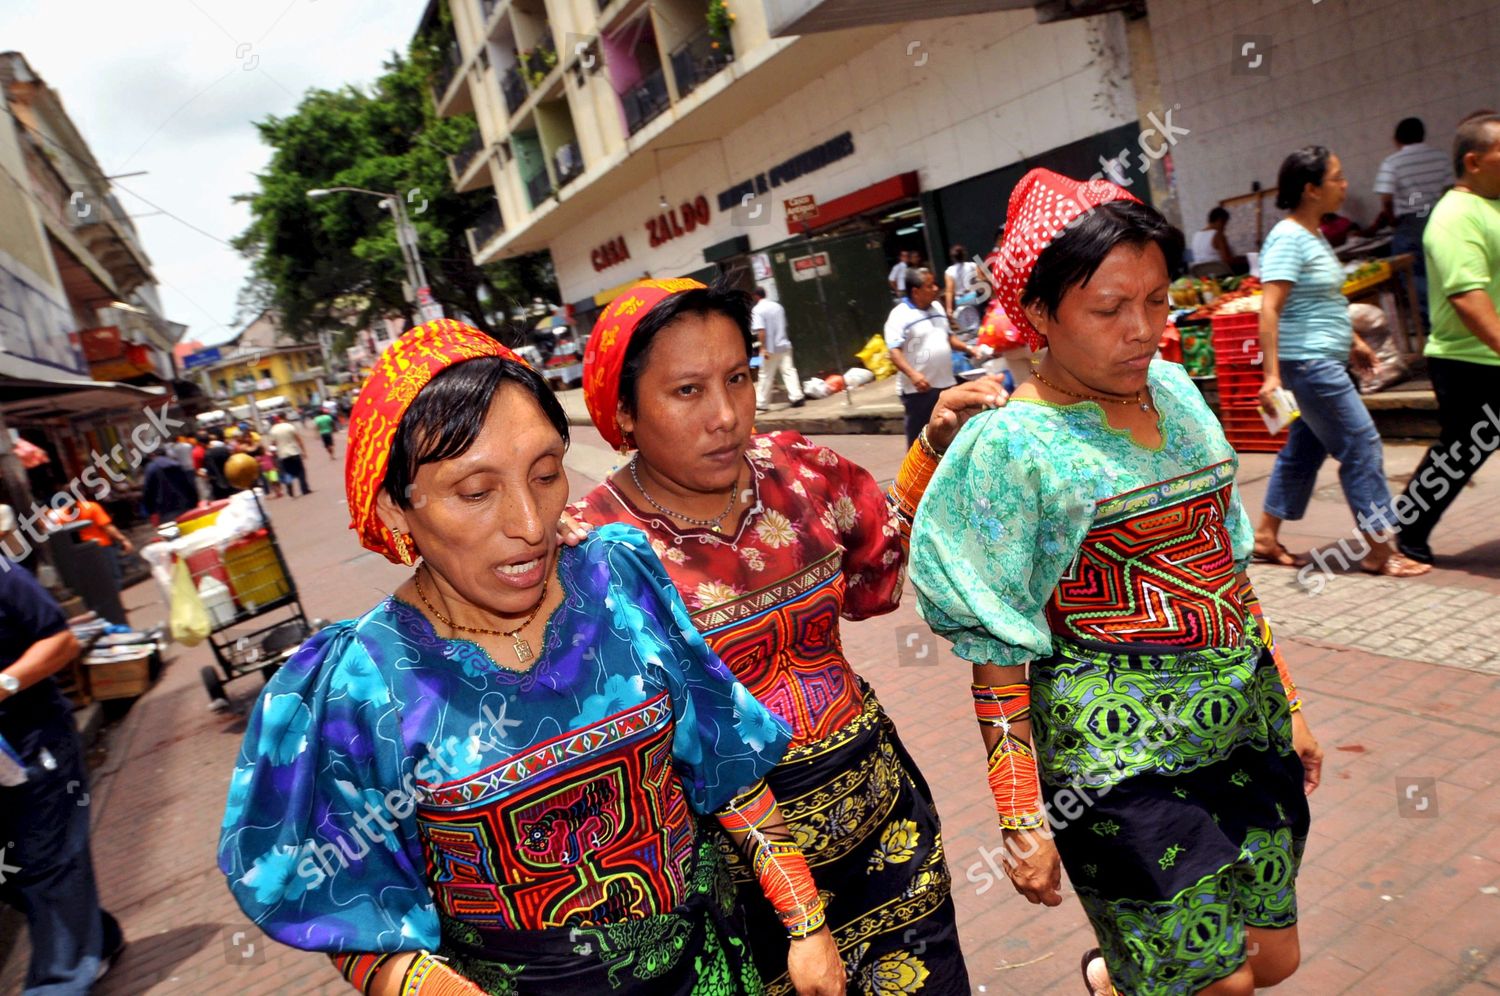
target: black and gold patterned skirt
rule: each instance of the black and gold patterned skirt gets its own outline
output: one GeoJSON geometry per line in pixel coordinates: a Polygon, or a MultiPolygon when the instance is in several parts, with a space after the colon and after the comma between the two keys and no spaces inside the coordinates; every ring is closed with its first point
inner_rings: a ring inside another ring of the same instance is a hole
{"type": "MultiPolygon", "coordinates": [[[[827,907],[828,924],[846,964],[850,993],[967,995],[971,992],[959,942],[938,815],[929,789],[869,686],[865,686],[861,716],[821,742],[793,748],[767,779],[794,836],[808,860],[827,907]]],[[[785,930],[761,892],[738,848],[721,832],[720,845],[747,912],[751,949],[769,995],[793,992],[786,971],[788,940],[785,930]]]]}

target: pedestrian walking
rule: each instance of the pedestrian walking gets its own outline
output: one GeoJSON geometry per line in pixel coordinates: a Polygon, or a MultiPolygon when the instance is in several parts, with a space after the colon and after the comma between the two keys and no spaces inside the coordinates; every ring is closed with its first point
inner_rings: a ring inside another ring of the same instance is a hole
{"type": "Polygon", "coordinates": [[[1311,499],[1320,466],[1330,454],[1338,462],[1341,487],[1358,524],[1364,552],[1357,564],[1368,573],[1404,579],[1429,572],[1430,567],[1401,555],[1395,547],[1391,498],[1383,469],[1383,443],[1348,368],[1373,371],[1377,361],[1374,352],[1354,331],[1343,290],[1344,268],[1318,227],[1322,215],[1339,210],[1348,187],[1339,158],[1323,146],[1308,146],[1285,158],[1278,179],[1277,206],[1289,213],[1268,232],[1260,257],[1263,298],[1259,329],[1265,371],[1260,403],[1269,410],[1282,383],[1295,396],[1301,415],[1291,424],[1285,444],[1276,458],[1255,537],[1255,560],[1300,568],[1308,560],[1291,555],[1278,540],[1283,521],[1301,519],[1311,499]]]}
{"type": "Polygon", "coordinates": [[[224,471],[225,464],[236,451],[226,443],[221,432],[216,429],[211,433],[200,473],[208,484],[209,498],[216,501],[228,498],[237,490],[229,483],[224,471]]]}
{"type": "Polygon", "coordinates": [[[300,483],[303,496],[312,493],[308,483],[305,459],[307,448],[300,433],[292,423],[278,416],[273,416],[273,424],[269,433],[276,452],[276,458],[289,496],[296,497],[294,484],[300,483]]]}
{"type": "Polygon", "coordinates": [[[1404,556],[1429,565],[1434,560],[1429,537],[1442,516],[1500,442],[1500,283],[1500,115],[1474,116],[1460,125],[1454,143],[1454,164],[1459,182],[1437,202],[1425,229],[1423,243],[1434,294],[1431,299],[1431,333],[1424,350],[1437,401],[1441,431],[1396,503],[1396,513],[1403,521],[1397,543],[1404,556]]]}
{"type": "Polygon", "coordinates": [[[1455,176],[1450,155],[1425,143],[1425,126],[1420,118],[1408,117],[1398,123],[1393,137],[1398,150],[1381,161],[1374,184],[1374,190],[1380,197],[1382,209],[1372,229],[1390,221],[1394,227],[1391,248],[1391,255],[1409,254],[1413,260],[1413,274],[1417,286],[1420,312],[1425,322],[1428,314],[1428,279],[1423,246],[1423,234],[1431,213],[1445,189],[1452,185],[1455,176]]]}
{"type": "Polygon", "coordinates": [[[313,420],[315,427],[321,438],[330,460],[335,459],[334,434],[336,427],[336,421],[333,416],[325,411],[318,414],[313,420]]]}
{"type": "Polygon", "coordinates": [[[757,411],[768,411],[775,380],[779,372],[791,407],[798,408],[806,403],[794,361],[792,344],[788,334],[785,309],[779,302],[768,299],[765,288],[757,286],[753,292],[756,300],[751,313],[751,330],[759,333],[761,364],[757,386],[757,411]]]}
{"type": "Polygon", "coordinates": [[[164,453],[158,453],[147,463],[143,483],[143,504],[153,525],[175,520],[178,516],[196,506],[199,500],[196,483],[191,471],[185,468],[174,458],[164,453]]]}
{"type": "Polygon", "coordinates": [[[905,272],[905,296],[891,309],[884,326],[884,338],[897,371],[897,388],[905,413],[905,430],[907,445],[912,445],[923,428],[929,421],[940,392],[956,383],[953,367],[953,351],[957,351],[978,360],[977,350],[954,334],[943,306],[937,302],[940,289],[931,271],[916,267],[905,272]]]}
{"type": "Polygon", "coordinates": [[[745,849],[783,923],[782,956],[802,993],[842,994],[844,974],[805,861],[772,798],[758,796],[755,810],[734,806],[737,793],[760,782],[785,751],[789,729],[734,679],[686,621],[686,610],[640,532],[622,527],[602,528],[574,547],[560,547],[555,526],[567,500],[567,415],[538,374],[484,333],[446,318],[410,330],[383,353],[359,397],[349,431],[347,494],[352,524],[365,548],[415,568],[412,577],[365,615],[325,628],[276,674],[249,723],[225,814],[218,861],[240,906],[269,936],[293,946],[330,952],[347,978],[364,991],[466,995],[500,991],[652,994],[760,992],[718,850],[698,821],[711,813],[745,849]]]}
{"type": "MultiPolygon", "coordinates": [[[[101,908],[91,855],[88,774],[72,711],[52,676],[70,664],[81,651],[56,600],[17,562],[0,571],[0,900],[25,915],[29,926],[31,955],[23,995],[83,996],[110,969],[126,944],[117,919],[101,908]]],[[[0,522],[0,538],[15,525],[0,522]]]]}
{"type": "Polygon", "coordinates": [[[898,252],[898,258],[888,274],[888,282],[892,295],[898,299],[902,295],[905,284],[905,276],[911,258],[913,254],[905,249],[898,252]]]}
{"type": "Polygon", "coordinates": [[[1102,949],[1084,956],[1085,976],[1093,993],[1238,995],[1286,979],[1298,965],[1295,880],[1310,821],[1305,796],[1320,779],[1321,755],[1261,614],[1246,572],[1253,536],[1235,486],[1236,456],[1196,387],[1178,364],[1152,359],[1169,310],[1167,256],[1179,236],[1159,214],[1108,180],[1081,183],[1040,168],[1023,177],[1008,202],[1005,268],[995,274],[1000,301],[1034,349],[1047,346],[1034,375],[1003,410],[977,415],[960,433],[934,474],[912,529],[911,570],[923,617],[972,666],[973,694],[1012,884],[1032,904],[1059,906],[1062,862],[1102,949]]]}
{"type": "MultiPolygon", "coordinates": [[[[642,281],[627,289],[600,317],[584,358],[585,402],[596,427],[611,446],[636,450],[630,462],[573,507],[579,518],[597,527],[619,522],[643,530],[687,606],[689,620],[741,682],[792,726],[792,748],[765,783],[783,803],[794,838],[807,843],[819,890],[828,898],[827,919],[849,972],[849,994],[886,993],[889,979],[925,979],[923,994],[969,994],[938,815],[930,793],[873,690],[843,655],[838,618],[857,620],[893,611],[901,598],[904,552],[901,514],[915,507],[935,461],[965,417],[1004,398],[994,380],[961,386],[946,396],[899,474],[895,515],[870,473],[794,432],[753,435],[755,397],[747,376],[752,340],[749,295],[684,279],[642,281]]],[[[790,993],[778,919],[757,894],[752,866],[731,856],[731,870],[750,918],[749,941],[769,993],[790,993]]],[[[756,785],[743,799],[748,808],[762,788],[756,785]]]]}

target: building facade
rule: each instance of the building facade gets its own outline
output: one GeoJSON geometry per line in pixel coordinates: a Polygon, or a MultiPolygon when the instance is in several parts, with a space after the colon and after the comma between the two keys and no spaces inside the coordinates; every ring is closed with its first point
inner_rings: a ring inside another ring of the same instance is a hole
{"type": "Polygon", "coordinates": [[[206,364],[194,364],[194,373],[207,396],[225,408],[267,403],[277,407],[281,402],[296,407],[316,403],[327,397],[327,374],[322,344],[297,342],[284,335],[273,312],[264,311],[233,338],[215,348],[218,358],[206,364]]]}
{"type": "MultiPolygon", "coordinates": [[[[642,276],[727,276],[744,286],[759,283],[785,302],[804,371],[848,367],[852,350],[880,329],[891,300],[886,274],[899,249],[915,249],[941,263],[955,242],[976,256],[988,251],[1011,185],[1032,164],[1088,174],[1142,136],[1125,20],[1114,12],[1043,23],[1034,9],[996,10],[907,23],[879,23],[773,38],[774,5],[748,0],[728,7],[689,0],[647,3],[630,0],[448,0],[454,43],[452,59],[435,83],[439,113],[475,115],[480,140],[450,164],[458,190],[493,189],[492,219],[470,233],[475,260],[482,263],[521,253],[550,250],[562,295],[581,330],[621,286],[642,276]]],[[[445,19],[434,5],[423,30],[445,19]]]]}

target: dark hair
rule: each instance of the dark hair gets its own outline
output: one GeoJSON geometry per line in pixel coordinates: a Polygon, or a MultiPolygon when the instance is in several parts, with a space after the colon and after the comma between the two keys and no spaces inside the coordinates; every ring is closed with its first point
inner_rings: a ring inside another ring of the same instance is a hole
{"type": "Polygon", "coordinates": [[[1276,207],[1288,211],[1296,209],[1300,205],[1305,185],[1322,186],[1332,154],[1328,148],[1320,145],[1302,147],[1285,158],[1279,170],[1276,207]]]}
{"type": "Polygon", "coordinates": [[[1419,143],[1425,139],[1425,126],[1420,118],[1408,117],[1401,120],[1396,127],[1394,135],[1395,141],[1403,145],[1419,143]]]}
{"type": "Polygon", "coordinates": [[[383,488],[399,508],[411,509],[410,488],[420,467],[461,456],[473,445],[479,434],[497,392],[504,382],[515,383],[533,395],[547,418],[567,446],[570,439],[566,413],[541,376],[524,363],[500,357],[482,357],[453,365],[439,372],[421,389],[403,416],[395,432],[383,488]]]}
{"type": "Polygon", "coordinates": [[[749,294],[717,281],[712,287],[689,290],[664,298],[646,312],[632,334],[621,369],[619,399],[627,412],[634,413],[637,405],[637,381],[648,360],[650,349],[658,333],[685,315],[700,315],[718,314],[731,320],[741,333],[748,358],[755,351],[750,327],[751,299],[749,294]]]}
{"type": "Polygon", "coordinates": [[[1227,222],[1230,218],[1230,212],[1222,206],[1216,206],[1209,211],[1207,220],[1211,223],[1221,220],[1227,222]]]}
{"type": "Polygon", "coordinates": [[[1039,255],[1020,297],[1023,306],[1038,303],[1046,314],[1054,318],[1066,293],[1073,288],[1086,286],[1109,253],[1121,244],[1143,248],[1154,243],[1159,247],[1167,260],[1174,259],[1183,238],[1155,208],[1135,201],[1116,200],[1107,202],[1082,215],[1051,242],[1039,255]]]}
{"type": "Polygon", "coordinates": [[[1489,125],[1500,125],[1500,115],[1492,114],[1477,114],[1465,119],[1459,126],[1455,135],[1453,157],[1456,178],[1462,178],[1465,172],[1464,159],[1470,153],[1480,153],[1489,151],[1497,140],[1489,134],[1489,125]]]}
{"type": "Polygon", "coordinates": [[[967,252],[962,244],[956,244],[950,248],[949,258],[952,263],[961,263],[965,261],[967,256],[967,252]]]}
{"type": "Polygon", "coordinates": [[[764,287],[757,285],[752,292],[756,298],[766,299],[767,293],[764,287]]]}

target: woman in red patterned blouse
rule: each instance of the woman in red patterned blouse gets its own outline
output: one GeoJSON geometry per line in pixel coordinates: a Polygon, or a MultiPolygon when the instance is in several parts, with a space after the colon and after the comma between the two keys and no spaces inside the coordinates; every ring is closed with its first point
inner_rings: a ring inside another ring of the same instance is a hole
{"type": "MultiPolygon", "coordinates": [[[[585,391],[594,423],[613,446],[636,450],[632,461],[573,507],[590,525],[624,522],[644,530],[710,646],[759,700],[790,722],[794,737],[784,761],[767,779],[825,897],[828,922],[845,962],[851,992],[885,991],[894,980],[904,992],[967,994],[970,990],[956,929],[939,822],[930,792],[872,691],[843,655],[838,622],[887,613],[898,605],[903,581],[905,526],[939,454],[967,415],[1003,402],[1004,393],[993,380],[960,386],[945,394],[922,438],[912,448],[891,504],[868,472],[793,431],[754,435],[755,395],[748,364],[751,345],[748,296],[684,280],[643,281],[620,295],[599,319],[585,356],[585,391]]],[[[769,993],[790,993],[781,931],[773,912],[754,891],[754,876],[724,845],[750,919],[750,940],[769,993]]],[[[741,795],[746,807],[767,787],[762,782],[741,795]]]]}

